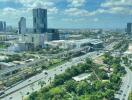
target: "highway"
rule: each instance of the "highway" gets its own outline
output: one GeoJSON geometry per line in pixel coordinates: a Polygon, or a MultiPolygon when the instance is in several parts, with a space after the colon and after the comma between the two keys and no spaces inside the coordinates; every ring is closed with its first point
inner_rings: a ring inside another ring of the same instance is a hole
{"type": "Polygon", "coordinates": [[[50,82],[50,78],[52,82],[53,80],[55,75],[58,75],[65,72],[66,69],[72,67],[70,66],[75,65],[81,62],[88,57],[93,58],[93,59],[98,56],[99,56],[97,52],[91,52],[89,53],[88,53],[85,55],[75,58],[74,58],[70,61],[64,64],[52,69],[47,71],[48,74],[46,76],[43,72],[30,78],[19,84],[6,91],[5,90],[5,94],[3,98],[0,99],[3,100],[23,100],[23,97],[27,96],[27,93],[32,93],[32,92],[40,90],[41,86],[38,83],[38,82],[43,81],[45,81],[46,85],[45,86],[49,84],[50,82]]]}
{"type": "MultiPolygon", "coordinates": [[[[17,85],[6,91],[5,90],[5,95],[3,95],[3,96],[0,100],[23,100],[23,98],[27,96],[32,93],[32,92],[37,91],[41,89],[41,87],[38,83],[41,81],[43,81],[47,84],[44,85],[46,86],[51,83],[49,82],[52,81],[53,81],[55,75],[58,75],[65,72],[66,69],[71,67],[71,66],[79,63],[83,61],[81,60],[85,60],[88,57],[94,59],[99,56],[103,54],[105,51],[100,52],[94,51],[96,52],[91,52],[79,57],[74,58],[70,61],[66,63],[55,68],[51,69],[47,71],[48,74],[47,75],[43,72],[32,77],[28,79],[17,85]]],[[[123,84],[130,83],[126,81],[131,79],[130,75],[131,77],[130,72],[129,74],[126,78],[126,80],[124,77],[124,82],[127,82],[123,84]]],[[[120,96],[118,98],[118,94],[117,97],[118,99],[120,96]]],[[[127,73],[129,71],[128,69],[127,73]]],[[[124,88],[125,88],[125,86],[123,86],[124,88]]],[[[126,97],[127,99],[127,94],[126,97]]],[[[112,47],[111,45],[110,47],[112,47]]],[[[124,90],[126,89],[124,89],[122,89],[124,90]]],[[[125,100],[127,100],[126,98],[125,100]]],[[[125,91],[124,92],[125,94],[125,91]]]]}
{"type": "MultiPolygon", "coordinates": [[[[40,63],[44,62],[47,58],[42,58],[44,59],[37,59],[36,61],[27,63],[27,64],[22,65],[18,65],[10,68],[11,69],[7,68],[3,70],[0,70],[0,77],[4,76],[5,74],[12,73],[14,71],[26,68],[30,66],[33,66],[40,63]]],[[[52,55],[52,57],[63,57],[61,56],[65,55],[69,53],[73,53],[84,50],[84,49],[88,49],[91,47],[87,46],[82,48],[76,49],[78,48],[71,50],[67,51],[57,54],[52,55]]],[[[47,55],[46,57],[48,57],[48,59],[52,58],[47,55]]]]}

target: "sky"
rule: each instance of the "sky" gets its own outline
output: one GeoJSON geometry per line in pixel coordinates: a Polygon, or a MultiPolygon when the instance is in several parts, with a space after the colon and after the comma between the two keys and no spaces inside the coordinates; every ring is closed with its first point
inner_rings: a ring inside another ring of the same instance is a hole
{"type": "Polygon", "coordinates": [[[97,28],[125,28],[127,22],[132,22],[132,0],[0,0],[0,20],[2,21],[6,21],[7,25],[10,25],[16,27],[18,26],[18,22],[20,19],[20,17],[25,17],[27,20],[27,26],[31,28],[32,28],[32,9],[35,8],[43,8],[48,10],[48,27],[51,28],[97,28]]]}

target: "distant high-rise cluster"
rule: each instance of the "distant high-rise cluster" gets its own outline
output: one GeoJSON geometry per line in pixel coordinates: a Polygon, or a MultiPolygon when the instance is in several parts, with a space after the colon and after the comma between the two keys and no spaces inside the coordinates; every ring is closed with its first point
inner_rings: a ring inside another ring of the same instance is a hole
{"type": "Polygon", "coordinates": [[[45,34],[47,31],[47,9],[37,8],[35,9],[33,9],[33,34],[27,34],[26,31],[26,18],[22,17],[21,18],[18,25],[20,26],[18,26],[19,28],[19,32],[18,30],[19,34],[25,34],[23,35],[22,35],[22,39],[20,39],[26,43],[24,44],[29,44],[31,46],[32,43],[33,45],[33,47],[36,48],[44,48],[44,44],[45,34]]]}
{"type": "Polygon", "coordinates": [[[37,8],[38,9],[33,9],[33,27],[34,33],[38,33],[41,34],[47,32],[47,9],[37,8]]]}
{"type": "Polygon", "coordinates": [[[19,28],[18,31],[19,34],[25,34],[26,32],[26,19],[27,18],[21,17],[19,22],[18,25],[19,28]]]}
{"type": "Polygon", "coordinates": [[[126,30],[127,34],[132,34],[132,23],[127,23],[127,29],[126,30]]]}
{"type": "Polygon", "coordinates": [[[0,32],[6,32],[6,22],[4,21],[0,21],[0,32]]]}

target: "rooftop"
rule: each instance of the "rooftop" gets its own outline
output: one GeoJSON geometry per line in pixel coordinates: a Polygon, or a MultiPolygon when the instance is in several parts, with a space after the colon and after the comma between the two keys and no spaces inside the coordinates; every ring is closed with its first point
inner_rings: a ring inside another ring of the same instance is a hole
{"type": "Polygon", "coordinates": [[[86,73],[82,74],[81,74],[72,78],[76,81],[81,81],[87,79],[90,75],[91,77],[91,74],[86,73]]]}
{"type": "Polygon", "coordinates": [[[11,67],[15,65],[14,63],[10,63],[0,62],[0,65],[4,66],[11,67]]]}

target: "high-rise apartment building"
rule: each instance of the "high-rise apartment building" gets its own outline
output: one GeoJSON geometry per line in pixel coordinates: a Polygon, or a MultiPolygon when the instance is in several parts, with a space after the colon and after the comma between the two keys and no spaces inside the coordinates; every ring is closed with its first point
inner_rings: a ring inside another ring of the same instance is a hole
{"type": "Polygon", "coordinates": [[[132,23],[127,23],[127,30],[126,28],[127,34],[132,34],[132,23]]]}
{"type": "Polygon", "coordinates": [[[34,33],[42,34],[46,32],[47,32],[47,9],[37,8],[38,9],[33,9],[33,25],[34,33]]]}

